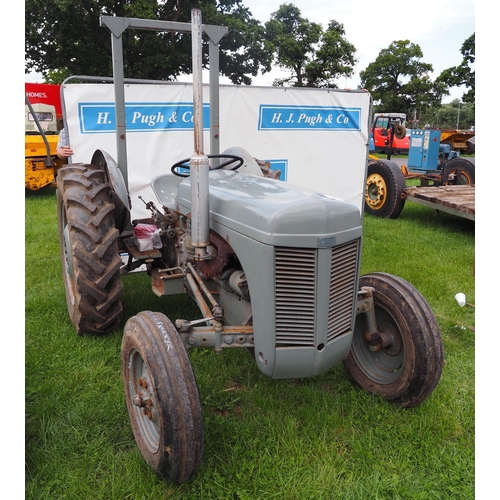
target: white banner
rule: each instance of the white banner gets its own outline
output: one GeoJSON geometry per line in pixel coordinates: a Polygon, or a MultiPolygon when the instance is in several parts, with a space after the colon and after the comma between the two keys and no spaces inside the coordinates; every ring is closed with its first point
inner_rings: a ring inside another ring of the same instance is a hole
{"type": "MultiPolygon", "coordinates": [[[[366,168],[368,153],[371,100],[369,93],[318,89],[235,86],[220,86],[220,153],[232,147],[241,147],[257,159],[270,162],[272,170],[281,170],[281,180],[354,203],[363,214],[366,168]]],[[[192,102],[192,84],[170,84],[160,85],[126,84],[125,89],[127,131],[126,135],[129,190],[132,202],[132,219],[151,215],[137,196],[142,195],[146,201],[157,201],[148,183],[155,177],[169,171],[173,164],[192,155],[194,150],[192,102]]],[[[88,163],[96,149],[104,150],[117,161],[114,97],[113,84],[68,84],[64,86],[64,109],[70,142],[74,153],[70,161],[88,163]]],[[[209,90],[206,84],[203,89],[204,115],[204,152],[210,155],[209,106],[209,90]]]]}

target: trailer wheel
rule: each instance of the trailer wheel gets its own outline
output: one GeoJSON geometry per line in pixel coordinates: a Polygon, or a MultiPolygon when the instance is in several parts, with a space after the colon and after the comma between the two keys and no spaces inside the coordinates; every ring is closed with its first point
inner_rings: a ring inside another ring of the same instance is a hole
{"type": "Polygon", "coordinates": [[[444,184],[449,185],[468,185],[466,184],[475,185],[475,164],[464,158],[454,158],[444,165],[444,171],[443,175],[444,179],[444,184]]]}
{"type": "Polygon", "coordinates": [[[203,451],[203,423],[201,405],[195,377],[185,348],[175,328],[164,314],[144,311],[126,321],[121,351],[122,376],[130,420],[137,445],[145,461],[168,481],[181,483],[187,481],[200,467],[203,451]]]}
{"type": "Polygon", "coordinates": [[[365,212],[369,214],[384,218],[397,218],[403,209],[405,202],[405,191],[406,185],[404,176],[400,169],[393,161],[387,160],[377,160],[368,164],[368,168],[365,195],[365,212]]]}
{"type": "Polygon", "coordinates": [[[96,166],[87,164],[73,164],[59,169],[57,183],[57,208],[60,251],[68,311],[72,322],[78,334],[85,332],[108,333],[119,325],[122,311],[121,299],[122,285],[120,277],[120,268],[122,264],[118,248],[118,234],[113,217],[114,204],[110,202],[110,194],[104,171],[96,166]]]}
{"type": "Polygon", "coordinates": [[[356,318],[355,329],[351,349],[344,363],[347,372],[356,385],[372,393],[379,395],[401,407],[412,407],[421,403],[432,393],[441,376],[443,364],[443,346],[439,326],[432,310],[422,295],[412,285],[401,278],[383,273],[373,273],[360,277],[360,287],[372,287],[377,327],[380,337],[376,339],[367,339],[367,322],[365,314],[360,313],[356,318]]]}

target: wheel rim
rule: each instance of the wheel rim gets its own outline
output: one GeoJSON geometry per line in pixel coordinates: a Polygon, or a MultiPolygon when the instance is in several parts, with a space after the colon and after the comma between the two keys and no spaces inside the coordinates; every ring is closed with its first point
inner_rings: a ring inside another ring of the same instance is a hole
{"type": "Polygon", "coordinates": [[[367,180],[366,187],[365,201],[370,208],[374,210],[379,210],[385,204],[387,192],[387,187],[383,177],[379,174],[376,173],[369,176],[367,180]]]}
{"type": "Polygon", "coordinates": [[[451,185],[470,185],[474,184],[474,165],[469,165],[469,162],[467,160],[457,159],[453,159],[445,168],[444,175],[446,184],[451,185]]]}
{"type": "Polygon", "coordinates": [[[357,328],[353,340],[352,350],[357,360],[358,365],[366,376],[379,384],[389,384],[395,381],[399,376],[405,360],[404,351],[403,340],[399,330],[395,322],[387,312],[377,308],[377,323],[379,332],[384,346],[374,343],[369,343],[365,337],[364,333],[366,330],[366,321],[358,330],[357,328]]]}
{"type": "Polygon", "coordinates": [[[67,287],[70,298],[72,304],[75,305],[74,279],[73,258],[71,249],[69,223],[67,222],[66,213],[63,207],[62,214],[62,218],[63,236],[62,241],[64,253],[64,259],[63,263],[64,267],[65,279],[67,283],[67,287]]]}
{"type": "Polygon", "coordinates": [[[130,369],[129,386],[129,393],[133,395],[132,400],[135,408],[136,420],[138,422],[143,441],[153,454],[159,449],[160,435],[160,426],[157,408],[159,407],[156,398],[155,393],[148,369],[140,353],[136,350],[132,349],[129,355],[129,365],[130,369]]]}
{"type": "Polygon", "coordinates": [[[454,174],[458,176],[458,183],[459,185],[463,185],[472,184],[472,182],[471,178],[467,172],[463,170],[459,170],[454,172],[454,174]]]}

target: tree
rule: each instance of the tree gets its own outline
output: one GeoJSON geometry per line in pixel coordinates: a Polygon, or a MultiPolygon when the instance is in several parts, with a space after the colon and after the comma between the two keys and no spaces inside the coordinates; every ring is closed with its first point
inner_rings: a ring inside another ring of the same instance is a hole
{"type": "Polygon", "coordinates": [[[459,99],[455,99],[450,103],[444,104],[438,108],[427,110],[418,116],[421,125],[426,123],[430,124],[432,128],[443,129],[456,129],[458,123],[458,128],[464,130],[468,130],[471,126],[475,124],[475,110],[473,104],[469,103],[461,103],[459,99]]]}
{"type": "Polygon", "coordinates": [[[271,14],[271,18],[265,25],[265,37],[270,49],[275,53],[275,61],[277,65],[292,72],[289,77],[276,80],[272,85],[286,85],[300,87],[330,87],[337,88],[334,80],[342,76],[351,76],[356,62],[355,56],[356,48],[344,38],[345,32],[343,25],[333,20],[329,22],[328,27],[325,32],[320,24],[312,22],[302,17],[299,9],[294,4],[282,4],[277,11],[271,14]]]}
{"type": "Polygon", "coordinates": [[[446,86],[440,82],[432,82],[428,74],[433,70],[432,65],[421,61],[423,55],[419,46],[406,40],[392,42],[388,48],[381,50],[375,61],[369,64],[365,70],[360,72],[361,86],[370,91],[374,99],[375,111],[385,112],[402,112],[408,114],[414,110],[421,110],[438,106],[446,93],[446,86]]]}
{"type": "Polygon", "coordinates": [[[442,72],[438,78],[439,81],[451,87],[458,86],[464,86],[469,89],[462,97],[462,101],[469,103],[475,103],[475,72],[471,67],[475,62],[475,32],[470,37],[465,40],[461,48],[461,53],[463,56],[463,60],[460,65],[446,69],[442,72]]]}
{"type": "MultiPolygon", "coordinates": [[[[251,76],[269,71],[272,57],[263,42],[263,27],[238,0],[25,0],[25,71],[34,70],[43,74],[47,82],[60,83],[69,75],[112,76],[111,42],[109,31],[99,25],[100,15],[191,22],[191,7],[201,7],[203,23],[228,26],[230,32],[220,40],[220,71],[234,83],[251,84],[251,76]]],[[[126,30],[122,37],[124,56],[124,73],[127,78],[174,80],[181,74],[192,74],[190,34],[138,30],[126,30]]],[[[208,50],[205,41],[204,54],[204,65],[208,62],[208,50]]]]}

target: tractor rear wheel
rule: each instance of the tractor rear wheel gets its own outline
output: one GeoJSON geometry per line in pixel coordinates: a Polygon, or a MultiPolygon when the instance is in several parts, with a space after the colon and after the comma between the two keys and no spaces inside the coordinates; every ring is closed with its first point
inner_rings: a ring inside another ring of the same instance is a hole
{"type": "Polygon", "coordinates": [[[90,164],[73,164],[62,168],[58,171],[57,188],[57,209],[60,250],[68,311],[72,322],[78,334],[89,332],[101,334],[108,333],[119,325],[122,311],[121,298],[122,285],[120,277],[120,268],[122,264],[118,248],[118,234],[112,213],[115,205],[110,202],[110,192],[104,170],[90,164]]]}
{"type": "Polygon", "coordinates": [[[403,209],[405,202],[405,192],[406,184],[404,176],[401,170],[393,161],[387,160],[378,160],[369,163],[368,168],[365,192],[365,212],[372,215],[384,218],[397,218],[403,209]]]}
{"type": "Polygon", "coordinates": [[[201,405],[195,377],[185,348],[175,328],[164,314],[144,311],[129,319],[125,326],[121,349],[122,375],[129,415],[136,443],[145,461],[168,481],[181,483],[186,481],[198,470],[201,463],[203,451],[203,422],[201,405]]]}
{"type": "Polygon", "coordinates": [[[412,285],[401,278],[383,273],[372,273],[360,277],[360,287],[372,287],[377,329],[379,338],[367,338],[367,318],[363,313],[357,316],[351,349],[344,363],[347,372],[356,385],[372,393],[377,394],[401,407],[413,407],[421,403],[432,393],[441,376],[443,364],[443,346],[439,326],[432,310],[423,296],[412,285]]]}
{"type": "Polygon", "coordinates": [[[443,176],[444,178],[444,184],[449,185],[475,185],[475,164],[464,158],[453,158],[445,164],[443,176]]]}

